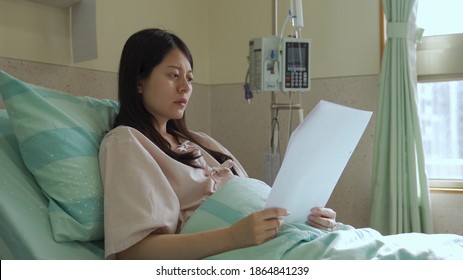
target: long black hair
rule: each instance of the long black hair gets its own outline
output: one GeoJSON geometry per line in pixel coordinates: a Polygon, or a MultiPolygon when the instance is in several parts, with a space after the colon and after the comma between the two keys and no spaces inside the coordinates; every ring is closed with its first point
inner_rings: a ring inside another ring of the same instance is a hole
{"type": "MultiPolygon", "coordinates": [[[[138,93],[137,86],[139,81],[148,78],[154,67],[161,63],[166,55],[172,50],[177,48],[185,55],[193,70],[193,59],[191,53],[186,45],[179,37],[172,33],[159,29],[144,29],[130,36],[125,45],[122,52],[119,66],[118,87],[118,95],[120,106],[120,110],[115,120],[114,127],[121,125],[133,127],[142,133],[168,155],[178,161],[193,167],[200,167],[195,164],[195,160],[201,156],[194,152],[186,153],[178,153],[172,150],[169,143],[165,140],[153,125],[155,118],[145,107],[142,98],[138,93]]],[[[193,142],[198,145],[210,154],[220,163],[232,158],[230,156],[217,151],[210,150],[199,143],[195,139],[186,126],[184,113],[181,119],[169,120],[167,124],[167,132],[178,139],[183,138],[193,142]]]]}

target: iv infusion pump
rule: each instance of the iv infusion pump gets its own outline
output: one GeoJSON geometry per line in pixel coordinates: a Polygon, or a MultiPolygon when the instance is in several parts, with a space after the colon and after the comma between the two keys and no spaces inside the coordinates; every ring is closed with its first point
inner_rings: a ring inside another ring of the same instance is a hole
{"type": "Polygon", "coordinates": [[[249,90],[259,92],[271,91],[294,92],[310,91],[310,39],[286,37],[288,38],[282,38],[275,36],[252,39],[249,43],[249,90]]]}

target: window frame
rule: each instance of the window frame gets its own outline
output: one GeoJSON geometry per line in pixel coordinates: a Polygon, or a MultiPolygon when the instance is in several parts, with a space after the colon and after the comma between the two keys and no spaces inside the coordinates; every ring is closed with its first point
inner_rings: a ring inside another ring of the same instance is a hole
{"type": "Polygon", "coordinates": [[[463,192],[463,181],[457,180],[449,180],[433,179],[429,179],[428,181],[430,190],[435,191],[448,191],[463,192]]]}
{"type": "MultiPolygon", "coordinates": [[[[463,34],[449,34],[447,35],[436,35],[423,37],[422,41],[417,46],[417,83],[439,82],[463,80],[463,58],[460,53],[463,53],[463,34]],[[432,63],[441,63],[437,68],[432,63]],[[447,62],[442,65],[441,61],[447,62]]],[[[431,191],[446,192],[463,192],[463,180],[443,179],[428,179],[429,187],[431,191]]]]}
{"type": "Polygon", "coordinates": [[[419,82],[433,82],[444,81],[463,80],[463,56],[461,55],[463,52],[463,33],[458,34],[438,35],[423,37],[421,42],[417,44],[417,73],[419,82]]]}

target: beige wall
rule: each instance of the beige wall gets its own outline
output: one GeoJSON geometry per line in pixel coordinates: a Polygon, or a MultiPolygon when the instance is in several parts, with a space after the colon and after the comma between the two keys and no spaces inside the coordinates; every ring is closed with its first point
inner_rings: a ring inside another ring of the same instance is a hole
{"type": "MultiPolygon", "coordinates": [[[[148,27],[162,27],[174,31],[184,39],[190,47],[195,57],[195,81],[202,84],[218,84],[241,83],[244,79],[247,67],[248,42],[250,38],[273,35],[273,0],[135,0],[96,0],[98,59],[73,65],[71,61],[69,22],[69,11],[22,0],[0,0],[0,56],[49,63],[113,72],[117,72],[118,60],[123,45],[128,36],[140,29],[148,27]]],[[[305,27],[301,35],[311,38],[313,42],[312,65],[312,74],[314,78],[379,74],[379,1],[363,0],[340,1],[336,0],[303,0],[305,27]]],[[[289,0],[280,0],[278,7],[279,33],[288,10],[289,0]]],[[[291,31],[288,24],[285,34],[291,31]]]]}
{"type": "MultiPolygon", "coordinates": [[[[373,0],[351,0],[347,1],[331,0],[317,0],[313,1],[305,1],[304,12],[305,25],[302,36],[307,36],[312,38],[313,46],[312,65],[313,69],[312,74],[315,78],[354,76],[375,74],[379,73],[380,56],[379,53],[379,1],[373,0]]],[[[279,1],[286,4],[290,1],[279,1]]]]}
{"type": "Polygon", "coordinates": [[[97,60],[87,62],[78,64],[79,67],[84,67],[94,69],[117,72],[120,54],[124,43],[129,36],[140,29],[152,27],[164,28],[174,32],[187,42],[194,56],[195,64],[195,79],[200,83],[209,83],[209,73],[210,69],[209,64],[209,34],[207,0],[196,0],[192,1],[178,0],[171,1],[157,0],[138,0],[134,1],[124,0],[97,0],[97,23],[98,45],[99,56],[97,60]]]}
{"type": "Polygon", "coordinates": [[[69,65],[70,61],[69,28],[69,18],[67,10],[44,6],[26,1],[0,0],[0,56],[57,64],[69,65]]]}
{"type": "Polygon", "coordinates": [[[166,0],[96,0],[98,59],[81,63],[73,64],[71,60],[71,45],[69,27],[69,9],[61,9],[23,0],[0,0],[0,56],[83,68],[113,72],[117,72],[120,54],[123,46],[128,36],[141,29],[151,27],[164,28],[173,31],[186,41],[194,54],[196,79],[199,83],[208,84],[210,74],[208,0],[166,0]]]}

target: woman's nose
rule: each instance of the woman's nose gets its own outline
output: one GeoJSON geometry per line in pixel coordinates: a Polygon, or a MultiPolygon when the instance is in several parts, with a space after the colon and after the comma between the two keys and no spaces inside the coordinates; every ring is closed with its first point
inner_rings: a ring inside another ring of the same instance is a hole
{"type": "Polygon", "coordinates": [[[183,93],[191,91],[192,87],[191,82],[185,77],[183,78],[182,78],[178,87],[178,91],[181,93],[183,93]]]}

